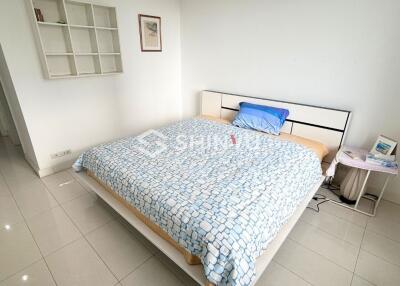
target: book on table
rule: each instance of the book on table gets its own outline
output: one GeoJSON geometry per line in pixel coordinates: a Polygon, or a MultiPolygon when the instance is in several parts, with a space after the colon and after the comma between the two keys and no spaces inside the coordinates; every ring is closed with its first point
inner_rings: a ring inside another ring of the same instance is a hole
{"type": "Polygon", "coordinates": [[[398,169],[398,164],[395,160],[395,156],[385,156],[377,155],[372,153],[368,153],[366,157],[366,162],[371,164],[389,168],[398,169]]]}

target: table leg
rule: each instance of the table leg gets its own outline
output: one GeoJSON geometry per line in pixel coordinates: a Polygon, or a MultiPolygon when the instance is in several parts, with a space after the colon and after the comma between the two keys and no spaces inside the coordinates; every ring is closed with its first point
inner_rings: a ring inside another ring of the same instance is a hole
{"type": "Polygon", "coordinates": [[[373,216],[375,216],[377,208],[383,196],[385,190],[388,184],[390,179],[390,175],[388,175],[383,186],[383,187],[377,200],[375,203],[374,207],[373,216]]]}
{"type": "Polygon", "coordinates": [[[372,171],[368,170],[366,177],[364,181],[358,197],[355,205],[354,208],[357,209],[357,208],[362,196],[363,196],[367,181],[368,181],[369,176],[371,172],[372,171]]]}

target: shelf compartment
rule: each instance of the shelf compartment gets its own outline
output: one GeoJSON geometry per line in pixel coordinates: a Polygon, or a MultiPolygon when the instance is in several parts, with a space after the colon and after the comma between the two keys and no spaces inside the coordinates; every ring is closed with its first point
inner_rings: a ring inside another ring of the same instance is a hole
{"type": "Polygon", "coordinates": [[[70,25],[89,26],[94,26],[94,22],[91,4],[73,1],[67,1],[65,2],[69,23],[70,25]]]}
{"type": "Polygon", "coordinates": [[[95,32],[94,29],[76,28],[72,27],[70,28],[71,32],[72,43],[74,50],[75,54],[86,53],[97,53],[98,51],[95,32]]]}
{"type": "Polygon", "coordinates": [[[116,13],[115,8],[113,7],[108,7],[96,5],[93,5],[94,18],[95,26],[99,27],[112,28],[117,28],[116,13]]]}
{"type": "Polygon", "coordinates": [[[39,25],[39,31],[40,35],[43,45],[45,53],[72,53],[72,48],[67,27],[60,26],[46,25],[39,25]]]}
{"type": "Polygon", "coordinates": [[[71,76],[73,76],[77,75],[77,73],[74,61],[74,57],[72,56],[47,56],[46,58],[48,66],[49,76],[52,78],[71,76]]]}
{"type": "Polygon", "coordinates": [[[94,55],[78,55],[80,56],[76,56],[76,62],[78,73],[79,76],[86,75],[97,74],[101,74],[101,72],[99,58],[97,55],[93,56],[94,55]]]}
{"type": "Polygon", "coordinates": [[[65,11],[63,7],[63,0],[33,0],[33,4],[34,8],[36,8],[40,9],[44,19],[44,22],[51,23],[56,23],[60,21],[66,23],[66,16],[65,11]]]}
{"type": "Polygon", "coordinates": [[[122,73],[122,65],[116,15],[116,8],[100,5],[92,4],[88,1],[74,0],[27,0],[31,8],[31,14],[35,30],[38,44],[41,50],[40,54],[46,77],[50,79],[73,78],[95,75],[105,75],[122,73]],[[37,21],[34,8],[40,9],[43,16],[43,21],[37,21]]]}
{"type": "Polygon", "coordinates": [[[109,30],[97,30],[97,35],[99,47],[99,52],[102,53],[119,53],[120,51],[119,40],[118,33],[117,31],[109,30]]]}
{"type": "Polygon", "coordinates": [[[122,65],[121,56],[119,55],[102,55],[100,56],[101,62],[101,69],[103,74],[114,73],[121,73],[122,71],[122,65]]]}

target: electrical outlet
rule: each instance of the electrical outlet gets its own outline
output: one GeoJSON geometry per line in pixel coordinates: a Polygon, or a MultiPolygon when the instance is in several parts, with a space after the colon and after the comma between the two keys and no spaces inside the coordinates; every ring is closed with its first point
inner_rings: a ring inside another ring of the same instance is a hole
{"type": "Polygon", "coordinates": [[[52,159],[54,159],[62,157],[68,155],[72,153],[70,149],[62,151],[61,151],[50,155],[52,159]]]}

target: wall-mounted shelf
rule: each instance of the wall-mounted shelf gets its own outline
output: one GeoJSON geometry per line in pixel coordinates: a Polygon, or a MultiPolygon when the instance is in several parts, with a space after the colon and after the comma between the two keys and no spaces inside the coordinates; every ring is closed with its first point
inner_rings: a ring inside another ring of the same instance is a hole
{"type": "Polygon", "coordinates": [[[81,77],[100,75],[118,74],[123,72],[120,49],[119,34],[115,7],[110,7],[72,0],[28,0],[31,8],[33,22],[35,27],[39,46],[41,50],[41,56],[46,77],[50,79],[81,77]],[[44,21],[37,21],[34,8],[40,9],[44,21]]]}

